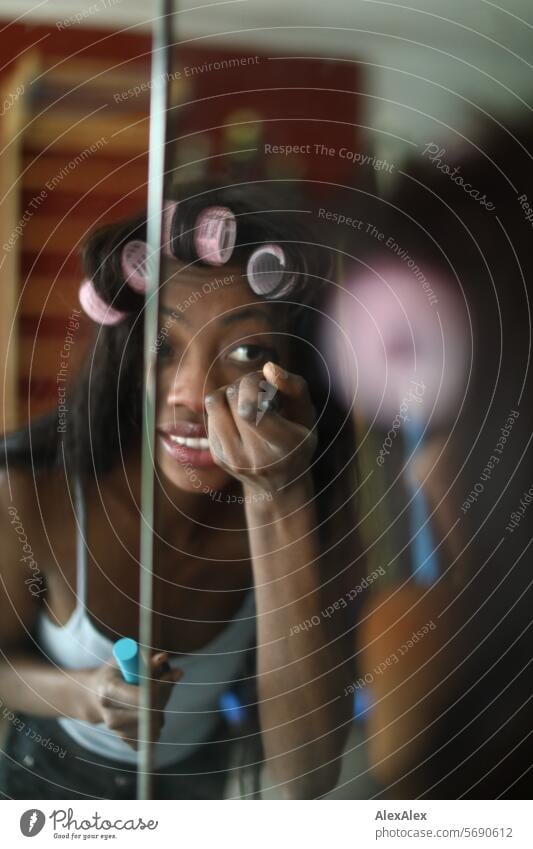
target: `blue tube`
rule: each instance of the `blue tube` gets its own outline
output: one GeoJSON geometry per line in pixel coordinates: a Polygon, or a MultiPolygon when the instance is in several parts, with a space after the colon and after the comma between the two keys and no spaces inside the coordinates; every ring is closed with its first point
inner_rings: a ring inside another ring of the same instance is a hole
{"type": "Polygon", "coordinates": [[[130,684],[139,684],[138,666],[139,656],[138,645],[136,641],[130,638],[121,638],[113,645],[113,654],[118,664],[125,681],[130,684]]]}
{"type": "MultiPolygon", "coordinates": [[[[415,582],[427,586],[432,585],[439,577],[439,565],[429,515],[429,509],[427,499],[422,487],[413,482],[407,468],[405,478],[408,493],[410,497],[410,502],[408,514],[411,539],[412,572],[415,582]]],[[[411,463],[415,460],[417,453],[423,445],[424,425],[419,421],[406,421],[404,427],[404,434],[406,455],[410,455],[411,463]]]]}

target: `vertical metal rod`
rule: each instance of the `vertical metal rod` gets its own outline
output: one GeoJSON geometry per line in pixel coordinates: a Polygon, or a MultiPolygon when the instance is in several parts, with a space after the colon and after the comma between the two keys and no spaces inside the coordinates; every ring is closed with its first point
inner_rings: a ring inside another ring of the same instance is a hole
{"type": "Polygon", "coordinates": [[[149,660],[153,644],[152,625],[153,590],[154,456],[156,397],[156,342],[158,326],[159,288],[161,265],[160,253],[163,197],[165,172],[166,124],[168,97],[168,71],[170,58],[171,0],[158,0],[156,16],[153,24],[149,142],[147,217],[147,236],[150,271],[144,313],[144,388],[141,475],[140,583],[140,627],[139,631],[140,653],[140,697],[137,799],[151,799],[152,745],[150,741],[151,689],[149,660]]]}

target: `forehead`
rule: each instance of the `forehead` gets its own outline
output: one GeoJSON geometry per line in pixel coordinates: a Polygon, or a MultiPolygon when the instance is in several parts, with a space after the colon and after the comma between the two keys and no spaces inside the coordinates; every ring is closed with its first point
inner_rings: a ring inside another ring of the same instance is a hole
{"type": "Polygon", "coordinates": [[[245,317],[263,321],[272,327],[278,326],[283,322],[284,313],[279,304],[267,301],[254,294],[248,283],[244,267],[237,265],[226,265],[218,267],[186,267],[176,261],[167,259],[163,267],[163,282],[160,293],[160,308],[163,315],[173,314],[184,319],[185,323],[196,324],[198,320],[204,323],[212,318],[242,314],[245,317]]]}

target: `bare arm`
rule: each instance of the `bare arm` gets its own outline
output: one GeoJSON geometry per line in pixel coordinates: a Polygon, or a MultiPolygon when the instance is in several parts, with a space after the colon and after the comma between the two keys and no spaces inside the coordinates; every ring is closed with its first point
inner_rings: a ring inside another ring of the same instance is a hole
{"type": "MultiPolygon", "coordinates": [[[[104,722],[123,737],[133,748],[137,748],[138,708],[139,688],[124,682],[115,661],[95,667],[72,670],[63,668],[46,659],[33,639],[32,632],[41,604],[41,593],[45,588],[44,577],[36,566],[31,547],[38,537],[38,529],[29,529],[29,517],[36,514],[29,499],[24,499],[21,491],[15,508],[8,497],[7,484],[3,480],[0,484],[0,536],[4,545],[0,562],[0,698],[0,708],[45,717],[65,716],[94,723],[104,722]],[[28,534],[25,526],[28,521],[28,534]]],[[[181,675],[179,670],[168,668],[166,652],[152,656],[152,667],[154,679],[153,739],[158,738],[163,722],[163,712],[169,697],[171,688],[181,675]]]]}
{"type": "Polygon", "coordinates": [[[313,798],[329,791],[335,784],[340,767],[340,758],[351,720],[352,702],[344,693],[352,673],[354,649],[353,631],[346,625],[347,617],[338,613],[332,618],[322,614],[327,602],[345,595],[342,577],[350,561],[336,549],[337,562],[327,562],[320,548],[310,467],[316,446],[315,415],[304,379],[267,362],[262,373],[252,373],[205,398],[211,451],[219,464],[243,483],[257,606],[258,632],[258,682],[262,736],[272,778],[288,798],[313,798]],[[271,410],[258,420],[258,387],[263,374],[283,395],[282,414],[271,410]],[[311,627],[297,627],[311,621],[311,627]]]}
{"type": "MultiPolygon", "coordinates": [[[[342,577],[336,578],[328,586],[324,586],[324,577],[328,573],[316,530],[316,517],[310,482],[306,482],[268,507],[268,512],[255,502],[246,503],[257,602],[258,690],[263,743],[271,776],[279,782],[285,795],[294,798],[316,797],[331,790],[338,778],[342,754],[352,717],[352,699],[344,693],[352,677],[354,638],[345,611],[328,615],[327,605],[345,596],[342,577]]],[[[329,574],[333,577],[342,565],[337,560],[329,574]]]]}

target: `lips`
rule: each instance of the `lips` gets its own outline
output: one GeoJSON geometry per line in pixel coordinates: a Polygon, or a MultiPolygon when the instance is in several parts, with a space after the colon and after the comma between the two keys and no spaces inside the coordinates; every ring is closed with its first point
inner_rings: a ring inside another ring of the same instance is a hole
{"type": "Polygon", "coordinates": [[[209,449],[209,443],[204,425],[190,422],[174,422],[169,425],[158,427],[158,434],[165,449],[175,461],[184,465],[190,465],[196,467],[206,467],[216,465],[209,449]]]}

